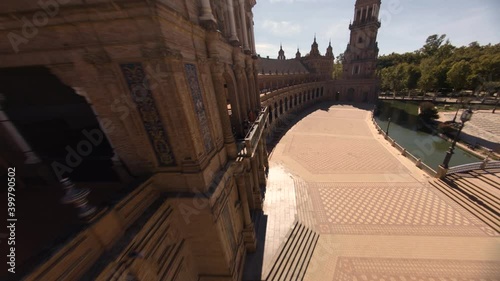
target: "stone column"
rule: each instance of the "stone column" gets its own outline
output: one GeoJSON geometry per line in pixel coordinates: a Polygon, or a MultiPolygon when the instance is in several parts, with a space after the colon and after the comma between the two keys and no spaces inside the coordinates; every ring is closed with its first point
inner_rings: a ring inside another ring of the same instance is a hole
{"type": "Polygon", "coordinates": [[[8,134],[18,146],[21,152],[22,151],[25,156],[25,164],[35,164],[41,162],[39,158],[35,153],[30,146],[19,132],[15,126],[11,121],[3,110],[1,104],[4,99],[5,99],[1,93],[0,95],[0,125],[4,127],[8,134]]]}
{"type": "Polygon", "coordinates": [[[235,76],[237,81],[236,80],[238,87],[238,100],[244,102],[240,103],[241,107],[242,115],[245,121],[248,117],[247,114],[250,107],[249,104],[248,95],[247,95],[244,87],[248,85],[245,83],[243,67],[241,65],[237,64],[234,67],[235,76]]]}
{"type": "Polygon", "coordinates": [[[254,252],[256,249],[256,245],[257,241],[255,235],[254,225],[251,219],[249,203],[248,197],[246,192],[244,176],[241,174],[235,175],[236,179],[236,182],[239,194],[240,194],[241,206],[243,214],[243,219],[244,224],[243,235],[244,242],[248,252],[254,252]]]}
{"type": "Polygon", "coordinates": [[[227,0],[228,9],[230,25],[230,36],[229,41],[234,45],[238,45],[240,44],[239,40],[237,36],[235,20],[233,2],[233,0],[227,0]]]}
{"type": "MultiPolygon", "coordinates": [[[[253,187],[254,183],[253,182],[253,178],[249,169],[245,168],[244,174],[245,182],[245,191],[248,197],[248,201],[250,209],[255,209],[258,207],[255,205],[255,201],[253,199],[254,195],[253,194],[253,187]]],[[[249,162],[248,158],[244,160],[249,162]]]]}
{"type": "Polygon", "coordinates": [[[200,20],[205,21],[211,21],[215,22],[216,21],[213,15],[210,3],[210,0],[201,0],[202,11],[202,15],[200,16],[200,20]]]}
{"type": "Polygon", "coordinates": [[[256,209],[262,209],[262,195],[260,189],[259,179],[258,172],[259,168],[258,166],[257,155],[251,159],[251,170],[250,172],[252,177],[253,183],[253,189],[252,187],[253,195],[253,199],[255,203],[254,204],[256,209]]]}
{"type": "Polygon", "coordinates": [[[250,47],[253,55],[254,53],[255,55],[255,41],[254,37],[253,20],[253,14],[250,14],[250,21],[252,26],[250,28],[250,47]]]}
{"type": "Polygon", "coordinates": [[[249,44],[247,28],[246,20],[245,5],[245,0],[239,0],[240,12],[241,25],[243,37],[243,49],[245,52],[246,53],[251,53],[250,49],[249,48],[249,44]]]}
{"type": "Polygon", "coordinates": [[[257,99],[255,87],[255,82],[253,74],[253,69],[252,65],[247,63],[246,69],[245,67],[248,83],[248,87],[250,103],[250,110],[254,110],[258,108],[260,104],[260,100],[257,99]]]}
{"type": "Polygon", "coordinates": [[[224,136],[224,142],[229,158],[234,159],[237,157],[237,150],[234,137],[232,133],[231,125],[229,117],[227,110],[227,101],[226,101],[223,75],[224,69],[222,63],[219,62],[217,58],[212,58],[210,63],[211,69],[212,80],[214,85],[217,105],[222,125],[223,132],[224,136]]]}

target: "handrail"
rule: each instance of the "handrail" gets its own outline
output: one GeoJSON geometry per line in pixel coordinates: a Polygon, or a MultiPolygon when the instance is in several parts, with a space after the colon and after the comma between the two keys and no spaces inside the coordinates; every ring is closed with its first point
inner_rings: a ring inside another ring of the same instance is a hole
{"type": "Polygon", "coordinates": [[[317,85],[324,83],[324,81],[313,81],[311,82],[303,83],[289,86],[281,88],[265,93],[261,93],[260,96],[260,100],[263,102],[273,97],[278,96],[283,93],[302,88],[306,88],[312,85],[319,84],[317,85]]]}
{"type": "Polygon", "coordinates": [[[432,176],[436,176],[436,171],[424,163],[422,162],[420,158],[418,158],[409,152],[403,147],[394,140],[387,135],[375,120],[375,119],[372,111],[372,121],[375,127],[379,133],[385,135],[386,139],[399,151],[400,151],[403,156],[408,156],[409,160],[413,162],[417,167],[423,170],[428,174],[432,176]]]}
{"type": "Polygon", "coordinates": [[[465,172],[473,170],[477,170],[482,169],[480,170],[487,169],[500,168],[500,161],[481,161],[483,162],[478,162],[460,165],[452,167],[448,169],[447,174],[451,174],[465,172]]]}
{"type": "Polygon", "coordinates": [[[250,128],[244,139],[245,155],[252,158],[258,146],[258,143],[260,140],[267,123],[268,119],[269,108],[267,106],[262,108],[257,119],[254,122],[250,128]]]}

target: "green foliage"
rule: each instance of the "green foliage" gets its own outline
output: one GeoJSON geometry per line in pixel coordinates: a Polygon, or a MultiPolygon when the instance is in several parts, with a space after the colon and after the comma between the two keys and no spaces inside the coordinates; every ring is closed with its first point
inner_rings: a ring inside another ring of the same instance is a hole
{"type": "Polygon", "coordinates": [[[425,121],[431,121],[439,118],[438,112],[434,104],[430,102],[424,102],[420,104],[420,112],[419,116],[425,121]]]}
{"type": "Polygon", "coordinates": [[[332,76],[333,76],[333,78],[337,79],[342,77],[343,67],[344,66],[340,63],[338,62],[334,64],[332,76]]]}
{"type": "Polygon", "coordinates": [[[445,34],[441,35],[434,34],[434,35],[429,36],[426,41],[426,44],[422,47],[420,51],[425,55],[423,56],[429,56],[427,57],[433,56],[437,53],[441,46],[446,36],[445,34]]]}
{"type": "Polygon", "coordinates": [[[471,74],[471,68],[470,63],[464,60],[454,63],[447,73],[447,81],[452,85],[454,89],[458,91],[463,89],[466,88],[468,81],[467,77],[468,78],[471,74]]]}
{"type": "Polygon", "coordinates": [[[418,88],[425,91],[437,91],[442,88],[453,88],[457,91],[464,90],[471,90],[476,92],[485,91],[491,94],[499,90],[500,80],[500,44],[480,46],[477,42],[472,42],[468,46],[456,47],[450,44],[445,35],[439,35],[435,34],[428,37],[423,47],[417,51],[400,54],[394,53],[379,57],[377,68],[382,81],[382,90],[400,91],[418,88]]]}

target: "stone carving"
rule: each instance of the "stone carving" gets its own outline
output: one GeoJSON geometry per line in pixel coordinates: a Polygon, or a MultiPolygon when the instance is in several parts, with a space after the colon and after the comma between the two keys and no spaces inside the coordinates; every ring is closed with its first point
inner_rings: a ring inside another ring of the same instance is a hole
{"type": "Polygon", "coordinates": [[[188,83],[193,100],[196,114],[199,122],[203,140],[206,151],[207,152],[211,151],[213,147],[212,138],[210,133],[209,124],[204,106],[202,92],[200,87],[199,82],[196,66],[192,64],[185,64],[185,69],[188,83]]]}
{"type": "Polygon", "coordinates": [[[143,67],[141,63],[129,63],[127,64],[121,64],[120,66],[136,106],[141,115],[142,121],[157,157],[160,166],[175,166],[175,160],[168,141],[166,133],[148,83],[143,67]]]}
{"type": "Polygon", "coordinates": [[[182,55],[179,51],[175,50],[172,49],[165,46],[160,46],[156,47],[151,47],[153,48],[145,47],[141,48],[141,52],[143,57],[151,59],[156,58],[167,57],[171,57],[177,59],[182,59],[182,55]]]}
{"type": "Polygon", "coordinates": [[[100,65],[111,62],[111,60],[107,53],[103,51],[102,52],[88,53],[84,54],[83,57],[85,61],[91,64],[100,65]]]}

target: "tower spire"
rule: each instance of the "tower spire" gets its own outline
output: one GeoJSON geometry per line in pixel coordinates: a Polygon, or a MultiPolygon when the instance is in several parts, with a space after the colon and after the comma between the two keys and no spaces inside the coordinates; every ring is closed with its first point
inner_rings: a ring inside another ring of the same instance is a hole
{"type": "Polygon", "coordinates": [[[278,59],[283,60],[287,59],[286,58],[284,52],[284,50],[282,48],[282,44],[280,41],[280,49],[278,53],[278,59]]]}

